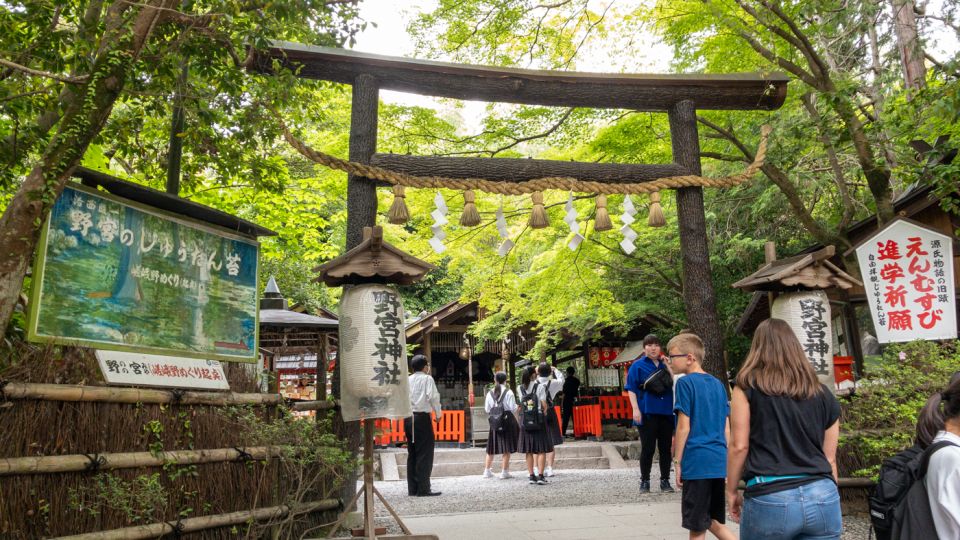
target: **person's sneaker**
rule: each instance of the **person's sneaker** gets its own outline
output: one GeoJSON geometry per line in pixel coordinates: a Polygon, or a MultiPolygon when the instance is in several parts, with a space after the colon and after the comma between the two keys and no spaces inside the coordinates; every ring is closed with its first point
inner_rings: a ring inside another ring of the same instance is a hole
{"type": "Polygon", "coordinates": [[[508,479],[512,477],[508,470],[502,470],[502,471],[499,476],[500,479],[508,479]]]}
{"type": "MultiPolygon", "coordinates": [[[[669,479],[662,479],[660,482],[660,491],[670,493],[675,492],[675,490],[670,484],[669,479]]],[[[648,489],[649,492],[649,486],[648,489]]]]}
{"type": "Polygon", "coordinates": [[[539,485],[544,485],[548,483],[549,482],[545,479],[544,475],[540,474],[535,482],[539,485]]]}
{"type": "Polygon", "coordinates": [[[650,493],[650,483],[649,481],[641,480],[639,489],[640,493],[650,493]]]}
{"type": "Polygon", "coordinates": [[[483,473],[483,477],[486,478],[492,478],[495,476],[494,475],[491,470],[492,469],[485,469],[483,473]]]}
{"type": "Polygon", "coordinates": [[[547,477],[553,477],[554,473],[552,467],[548,466],[546,466],[544,472],[544,476],[547,477]]]}
{"type": "Polygon", "coordinates": [[[537,476],[532,474],[530,475],[529,476],[529,484],[537,484],[537,476]]]}

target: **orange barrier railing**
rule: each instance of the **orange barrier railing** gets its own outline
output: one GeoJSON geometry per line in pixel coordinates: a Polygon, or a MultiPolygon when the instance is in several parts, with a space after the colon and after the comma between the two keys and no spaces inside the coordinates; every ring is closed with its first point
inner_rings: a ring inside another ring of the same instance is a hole
{"type": "Polygon", "coordinates": [[[600,396],[599,401],[602,419],[628,419],[632,418],[632,406],[628,397],[622,396],[600,396]]]}
{"type": "Polygon", "coordinates": [[[601,409],[601,405],[582,405],[574,407],[574,433],[575,437],[583,437],[587,435],[591,435],[598,437],[602,437],[601,409]]]}
{"type": "Polygon", "coordinates": [[[451,441],[463,443],[465,440],[465,413],[460,409],[455,411],[443,411],[440,421],[436,421],[435,415],[431,414],[431,418],[435,421],[434,427],[435,439],[439,441],[451,441]]]}
{"type": "Polygon", "coordinates": [[[555,406],[554,408],[558,426],[561,432],[561,435],[565,435],[562,430],[562,424],[561,407],[559,406],[555,406]]]}
{"type": "MultiPolygon", "coordinates": [[[[432,412],[431,417],[434,421],[434,433],[436,441],[449,441],[463,443],[465,439],[465,418],[464,411],[443,411],[440,421],[436,421],[435,416],[432,412]]],[[[380,446],[387,446],[393,443],[405,441],[402,419],[393,420],[380,418],[374,420],[375,432],[375,445],[380,446]]]]}

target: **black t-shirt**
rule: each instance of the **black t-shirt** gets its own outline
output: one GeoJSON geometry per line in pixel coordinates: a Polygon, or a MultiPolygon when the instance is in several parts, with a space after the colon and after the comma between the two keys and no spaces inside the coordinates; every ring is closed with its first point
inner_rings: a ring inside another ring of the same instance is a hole
{"type": "Polygon", "coordinates": [[[565,379],[562,390],[563,394],[563,402],[568,403],[573,403],[578,393],[578,390],[581,384],[578,378],[574,376],[570,376],[565,379]]]}
{"type": "Polygon", "coordinates": [[[750,407],[750,425],[749,448],[743,476],[745,481],[757,476],[779,476],[808,475],[808,478],[777,481],[772,483],[754,485],[746,491],[756,495],[787,489],[825,477],[832,477],[832,469],[823,451],[824,432],[838,420],[840,413],[840,404],[830,390],[823,386],[823,391],[811,399],[797,400],[784,396],[769,396],[756,389],[744,388],[750,407]]]}

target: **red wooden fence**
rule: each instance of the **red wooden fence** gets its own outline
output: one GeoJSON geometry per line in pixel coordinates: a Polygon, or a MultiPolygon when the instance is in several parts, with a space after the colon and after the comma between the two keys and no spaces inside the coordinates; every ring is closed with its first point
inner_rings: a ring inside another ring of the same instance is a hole
{"type": "Polygon", "coordinates": [[[581,405],[574,407],[574,435],[579,438],[588,435],[592,435],[598,437],[602,437],[601,412],[601,405],[581,405]]]}
{"type": "MultiPolygon", "coordinates": [[[[436,441],[449,441],[463,443],[465,439],[465,420],[464,411],[443,411],[439,422],[435,420],[435,415],[431,412],[431,417],[434,421],[434,433],[436,441]]],[[[375,419],[375,445],[380,446],[387,446],[391,444],[404,441],[403,420],[381,419],[375,419]]]]}
{"type": "Polygon", "coordinates": [[[627,396],[600,396],[599,400],[601,411],[601,419],[628,419],[632,418],[632,406],[627,396]]]}

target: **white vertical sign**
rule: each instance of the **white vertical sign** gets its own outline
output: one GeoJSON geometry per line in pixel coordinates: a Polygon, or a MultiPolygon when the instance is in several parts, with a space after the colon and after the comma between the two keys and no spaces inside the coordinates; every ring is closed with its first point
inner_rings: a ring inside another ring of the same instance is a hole
{"type": "Polygon", "coordinates": [[[882,343],[911,341],[921,339],[929,340],[952,339],[957,337],[956,306],[952,239],[947,235],[904,219],[897,219],[855,248],[878,341],[882,343]]]}
{"type": "Polygon", "coordinates": [[[805,354],[816,372],[819,380],[829,388],[834,388],[831,319],[831,310],[829,300],[824,291],[805,291],[781,294],[775,299],[771,309],[771,317],[786,321],[797,337],[805,354]]]}

